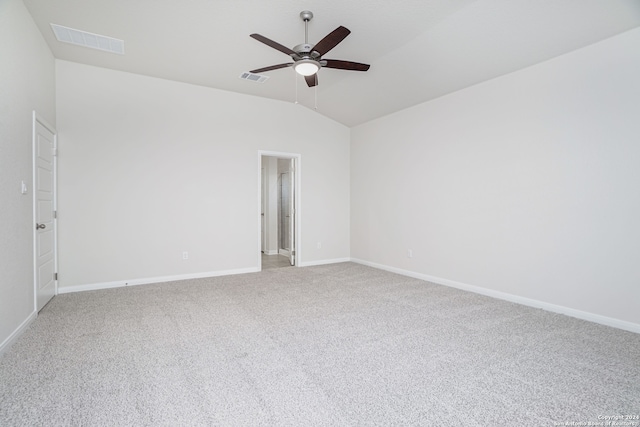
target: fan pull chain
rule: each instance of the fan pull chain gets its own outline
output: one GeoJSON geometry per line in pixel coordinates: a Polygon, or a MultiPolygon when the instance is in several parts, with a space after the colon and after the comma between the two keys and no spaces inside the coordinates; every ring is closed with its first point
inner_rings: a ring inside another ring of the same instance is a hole
{"type": "Polygon", "coordinates": [[[317,112],[318,109],[317,102],[317,92],[318,94],[317,87],[318,87],[317,84],[314,88],[315,102],[314,108],[317,112]]]}

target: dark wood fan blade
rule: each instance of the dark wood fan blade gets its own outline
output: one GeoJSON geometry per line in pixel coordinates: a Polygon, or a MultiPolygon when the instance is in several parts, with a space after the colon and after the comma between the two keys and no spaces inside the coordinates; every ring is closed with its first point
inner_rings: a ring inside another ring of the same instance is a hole
{"type": "Polygon", "coordinates": [[[327,60],[323,60],[323,62],[326,61],[326,65],[323,67],[338,69],[360,71],[366,71],[370,68],[370,64],[366,64],[348,61],[340,60],[333,60],[329,59],[327,60]]]}
{"type": "Polygon", "coordinates": [[[313,50],[318,52],[321,56],[325,54],[331,50],[345,38],[350,34],[350,30],[342,26],[340,26],[335,30],[330,33],[326,36],[314,46],[313,50]]]}
{"type": "Polygon", "coordinates": [[[309,87],[313,87],[317,85],[318,85],[318,80],[317,73],[309,76],[305,76],[305,78],[306,82],[309,87]]]}
{"type": "Polygon", "coordinates": [[[292,55],[299,56],[296,52],[291,49],[263,36],[259,34],[254,33],[249,36],[267,45],[288,55],[292,55]]]}
{"type": "Polygon", "coordinates": [[[289,67],[293,65],[293,63],[284,63],[282,64],[274,65],[254,70],[249,71],[253,73],[259,74],[260,73],[278,69],[289,67]]]}

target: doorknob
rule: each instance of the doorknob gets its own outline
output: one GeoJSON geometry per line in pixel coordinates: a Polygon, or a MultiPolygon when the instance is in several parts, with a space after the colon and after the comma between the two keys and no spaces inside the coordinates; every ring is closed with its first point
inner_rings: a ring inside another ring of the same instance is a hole
{"type": "Polygon", "coordinates": [[[46,228],[46,224],[36,224],[36,229],[44,229],[46,228]]]}

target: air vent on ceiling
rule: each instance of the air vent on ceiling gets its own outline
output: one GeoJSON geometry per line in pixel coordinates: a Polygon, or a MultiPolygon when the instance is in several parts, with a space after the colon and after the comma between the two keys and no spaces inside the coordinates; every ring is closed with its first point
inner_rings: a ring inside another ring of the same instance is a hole
{"type": "Polygon", "coordinates": [[[123,55],[124,55],[124,41],[119,39],[91,33],[58,25],[52,23],[51,26],[58,41],[86,47],[123,55]]]}
{"type": "Polygon", "coordinates": [[[261,74],[256,74],[248,72],[244,72],[239,76],[242,80],[243,79],[259,83],[264,83],[269,77],[270,76],[259,75],[261,74]]]}

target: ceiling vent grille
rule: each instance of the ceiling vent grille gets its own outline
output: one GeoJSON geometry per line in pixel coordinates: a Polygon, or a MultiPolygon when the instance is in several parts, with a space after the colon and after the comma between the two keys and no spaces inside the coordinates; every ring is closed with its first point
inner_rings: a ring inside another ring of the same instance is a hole
{"type": "Polygon", "coordinates": [[[264,83],[269,77],[270,76],[259,75],[261,74],[256,74],[248,72],[243,72],[239,77],[242,79],[255,82],[258,83],[264,83]]]}
{"type": "Polygon", "coordinates": [[[51,26],[58,41],[86,47],[100,50],[117,54],[124,55],[124,41],[119,39],[91,33],[58,25],[52,23],[51,26]]]}

